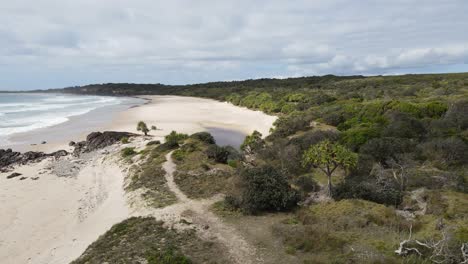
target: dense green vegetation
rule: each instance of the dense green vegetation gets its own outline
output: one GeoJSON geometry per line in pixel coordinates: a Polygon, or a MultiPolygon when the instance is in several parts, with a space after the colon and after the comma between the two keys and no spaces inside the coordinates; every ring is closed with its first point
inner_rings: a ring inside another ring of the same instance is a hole
{"type": "MultiPolygon", "coordinates": [[[[168,94],[205,97],[228,102],[279,116],[270,134],[265,139],[257,132],[247,137],[241,148],[243,156],[235,158],[236,177],[227,197],[226,204],[247,213],[257,213],[293,210],[294,224],[286,223],[276,230],[288,254],[294,255],[306,263],[364,263],[430,263],[437,260],[443,263],[460,263],[463,259],[460,247],[467,242],[468,158],[468,74],[449,74],[364,77],[360,76],[341,77],[333,76],[294,78],[281,80],[266,79],[178,86],[121,84],[94,85],[62,90],[66,92],[111,95],[168,94]],[[437,251],[413,242],[407,246],[417,248],[419,252],[405,251],[398,256],[394,253],[401,241],[407,238],[411,229],[413,238],[434,245],[438,240],[443,247],[437,251]],[[320,196],[329,179],[334,186],[332,194],[334,200],[323,202],[320,196]],[[342,153],[347,158],[337,159],[342,153]],[[339,147],[328,148],[324,145],[339,147]]],[[[207,159],[229,164],[228,150],[213,146],[206,149],[207,159]]],[[[177,143],[188,137],[174,134],[166,139],[177,143]]],[[[201,134],[198,140],[209,142],[211,138],[201,134]]],[[[182,147],[175,157],[187,155],[182,147]]]]}

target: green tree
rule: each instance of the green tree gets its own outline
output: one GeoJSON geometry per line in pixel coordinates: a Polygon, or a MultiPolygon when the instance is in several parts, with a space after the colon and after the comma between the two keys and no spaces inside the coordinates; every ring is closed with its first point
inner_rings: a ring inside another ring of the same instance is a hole
{"type": "Polygon", "coordinates": [[[356,166],[357,162],[357,154],[349,150],[343,146],[333,142],[329,140],[325,140],[315,145],[312,145],[303,155],[303,166],[312,165],[318,168],[326,174],[328,178],[328,193],[331,198],[332,196],[332,186],[331,177],[335,170],[339,167],[344,169],[348,169],[356,166]]]}
{"type": "Polygon", "coordinates": [[[252,154],[256,152],[258,150],[264,147],[265,143],[263,139],[262,138],[262,134],[259,132],[255,130],[252,134],[247,136],[241,146],[240,149],[248,154],[252,154]]]}
{"type": "Polygon", "coordinates": [[[142,131],[145,135],[146,136],[148,134],[149,130],[145,122],[141,121],[139,121],[137,125],[137,131],[142,131]]]}
{"type": "Polygon", "coordinates": [[[247,213],[254,214],[266,211],[286,211],[294,208],[299,200],[299,195],[297,191],[290,186],[285,175],[270,165],[265,165],[258,167],[246,167],[240,170],[239,181],[237,187],[239,191],[236,195],[228,195],[226,198],[227,203],[235,207],[239,207],[247,213]]]}

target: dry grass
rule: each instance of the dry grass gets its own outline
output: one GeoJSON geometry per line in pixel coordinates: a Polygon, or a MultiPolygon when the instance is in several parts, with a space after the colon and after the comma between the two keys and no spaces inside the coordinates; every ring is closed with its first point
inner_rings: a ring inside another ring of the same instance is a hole
{"type": "Polygon", "coordinates": [[[157,208],[163,207],[175,203],[177,200],[175,195],[169,190],[165,177],[165,172],[161,165],[166,161],[165,156],[170,150],[164,148],[164,144],[156,147],[151,146],[146,149],[147,155],[145,162],[139,166],[135,166],[130,177],[129,182],[125,188],[126,191],[134,191],[139,190],[143,199],[151,206],[157,208]]]}
{"type": "Polygon", "coordinates": [[[89,246],[86,250],[73,264],[104,263],[122,264],[131,263],[166,264],[207,263],[229,263],[228,259],[223,255],[224,250],[215,244],[201,240],[196,235],[194,230],[177,231],[173,229],[169,229],[164,227],[162,222],[158,221],[151,217],[133,217],[115,225],[97,240],[89,246]]]}

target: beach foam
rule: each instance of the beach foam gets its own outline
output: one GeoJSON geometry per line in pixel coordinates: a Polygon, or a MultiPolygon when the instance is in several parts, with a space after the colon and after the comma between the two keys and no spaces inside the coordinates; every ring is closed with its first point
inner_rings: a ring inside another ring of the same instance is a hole
{"type": "Polygon", "coordinates": [[[8,143],[7,138],[16,133],[26,132],[41,128],[53,126],[68,121],[70,117],[75,116],[82,115],[98,108],[114,105],[121,103],[124,99],[115,97],[85,96],[47,94],[0,94],[0,145],[8,143]]]}

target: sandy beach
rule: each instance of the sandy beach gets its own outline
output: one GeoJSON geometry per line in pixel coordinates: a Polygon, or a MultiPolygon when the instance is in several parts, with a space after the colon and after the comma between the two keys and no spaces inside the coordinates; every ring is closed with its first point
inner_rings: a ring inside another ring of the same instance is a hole
{"type": "Polygon", "coordinates": [[[189,134],[201,131],[210,131],[210,128],[219,128],[238,132],[244,134],[249,134],[256,130],[266,136],[276,117],[266,115],[260,111],[254,111],[244,108],[234,106],[230,103],[201,98],[172,96],[139,96],[145,104],[137,105],[127,105],[126,108],[118,107],[109,110],[115,113],[102,113],[102,111],[94,111],[82,116],[73,117],[70,121],[54,126],[12,136],[10,140],[17,143],[12,146],[6,146],[18,151],[26,151],[30,150],[37,151],[51,152],[63,149],[67,150],[69,141],[83,141],[89,133],[95,131],[122,131],[139,133],[136,129],[137,121],[145,121],[149,127],[155,125],[158,129],[149,133],[157,139],[161,139],[173,130],[189,134]],[[39,144],[43,141],[47,141],[47,144],[39,144]],[[31,142],[38,143],[31,146],[31,142]]]}
{"type": "MultiPolygon", "coordinates": [[[[14,172],[22,173],[21,177],[10,179],[5,178],[11,173],[0,173],[0,210],[3,214],[0,218],[0,263],[68,263],[76,258],[94,241],[114,224],[133,215],[139,215],[138,209],[130,206],[123,188],[128,165],[121,162],[118,154],[122,146],[118,144],[81,158],[68,156],[57,160],[50,158],[38,163],[14,167],[14,172]],[[71,168],[72,174],[63,174],[63,167],[71,168]]],[[[118,112],[110,122],[103,124],[99,130],[127,131],[136,133],[136,123],[141,120],[150,126],[155,125],[158,129],[150,132],[154,139],[161,139],[172,130],[185,133],[191,133],[218,128],[235,131],[245,135],[257,130],[266,136],[276,118],[257,111],[253,111],[226,103],[205,99],[186,97],[164,96],[146,96],[150,103],[118,112]]],[[[42,150],[50,152],[66,146],[70,140],[79,141],[87,135],[69,132],[68,136],[57,142],[40,146],[42,150]]],[[[142,137],[135,140],[130,145],[141,148],[149,140],[142,137]]]]}

